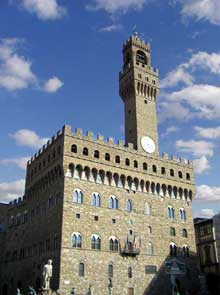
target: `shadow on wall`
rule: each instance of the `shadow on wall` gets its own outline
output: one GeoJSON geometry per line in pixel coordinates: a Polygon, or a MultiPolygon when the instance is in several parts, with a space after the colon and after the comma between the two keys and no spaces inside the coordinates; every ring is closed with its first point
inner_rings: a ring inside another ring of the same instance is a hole
{"type": "Polygon", "coordinates": [[[155,275],[146,289],[143,295],[202,295],[206,295],[205,290],[201,290],[200,281],[200,276],[198,256],[195,252],[188,252],[183,254],[182,249],[177,247],[174,252],[171,251],[170,256],[167,256],[162,265],[155,275]]]}

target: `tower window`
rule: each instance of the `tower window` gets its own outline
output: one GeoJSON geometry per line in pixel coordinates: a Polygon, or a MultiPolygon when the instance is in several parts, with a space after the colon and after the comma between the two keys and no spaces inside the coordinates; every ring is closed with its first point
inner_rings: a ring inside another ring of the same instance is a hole
{"type": "Polygon", "coordinates": [[[119,164],[120,162],[120,157],[117,155],[115,158],[115,162],[119,164]]]}
{"type": "Polygon", "coordinates": [[[126,157],[125,164],[126,166],[130,166],[130,160],[127,158],[126,157]]]}
{"type": "Polygon", "coordinates": [[[188,173],[186,173],[186,179],[189,180],[190,180],[190,174],[188,173]]]}
{"type": "Polygon", "coordinates": [[[163,174],[163,176],[166,172],[165,168],[163,166],[161,169],[161,174],[163,174]]]}
{"type": "Polygon", "coordinates": [[[171,227],[170,230],[170,235],[172,236],[176,236],[175,228],[171,227]]]}
{"type": "Polygon", "coordinates": [[[108,153],[105,154],[105,159],[106,161],[110,161],[110,154],[108,153]]]}
{"type": "Polygon", "coordinates": [[[94,156],[95,158],[99,158],[99,151],[97,150],[94,151],[94,156]]]}
{"type": "Polygon", "coordinates": [[[152,170],[155,174],[157,172],[157,168],[156,165],[154,165],[152,166],[152,170]]]}
{"type": "Polygon", "coordinates": [[[83,155],[88,156],[88,148],[84,147],[83,150],[83,155]]]}
{"type": "Polygon", "coordinates": [[[170,176],[174,177],[174,170],[172,169],[170,169],[170,176]]]}
{"type": "Polygon", "coordinates": [[[84,263],[80,263],[79,266],[79,276],[83,277],[84,275],[84,263]]]}
{"type": "Polygon", "coordinates": [[[143,163],[143,170],[147,170],[147,163],[143,163]]]}
{"type": "Polygon", "coordinates": [[[128,269],[128,278],[132,278],[132,268],[130,266],[128,269]]]}
{"type": "Polygon", "coordinates": [[[134,168],[138,168],[138,163],[135,159],[134,162],[134,168]]]}
{"type": "Polygon", "coordinates": [[[182,178],[183,176],[181,171],[179,171],[178,174],[179,178],[182,178]]]}
{"type": "Polygon", "coordinates": [[[138,49],[136,56],[136,63],[141,63],[142,65],[146,65],[147,63],[147,58],[144,52],[139,50],[138,49]]]}
{"type": "Polygon", "coordinates": [[[77,144],[76,146],[75,144],[71,146],[71,152],[76,153],[77,153],[77,144]]]}
{"type": "Polygon", "coordinates": [[[109,278],[113,278],[113,266],[114,265],[110,264],[108,266],[108,274],[109,278]]]}
{"type": "Polygon", "coordinates": [[[182,231],[182,236],[186,238],[187,238],[188,234],[187,236],[187,231],[188,230],[184,229],[182,231]]]}

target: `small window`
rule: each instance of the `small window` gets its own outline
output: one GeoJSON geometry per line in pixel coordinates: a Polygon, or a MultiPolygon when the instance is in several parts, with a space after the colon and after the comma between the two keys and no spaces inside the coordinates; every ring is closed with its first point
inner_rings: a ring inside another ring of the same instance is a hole
{"type": "Polygon", "coordinates": [[[101,238],[97,235],[93,234],[95,235],[92,235],[91,240],[91,248],[95,250],[100,250],[101,248],[101,238]]]}
{"type": "Polygon", "coordinates": [[[170,230],[170,235],[172,236],[176,236],[175,228],[171,227],[170,230]]]}
{"type": "Polygon", "coordinates": [[[97,221],[99,220],[98,216],[94,216],[94,220],[97,221]]]}
{"type": "Polygon", "coordinates": [[[80,219],[80,214],[78,213],[76,213],[76,218],[79,219],[80,219]]]}
{"type": "Polygon", "coordinates": [[[72,247],[75,248],[81,248],[82,244],[82,239],[80,233],[73,233],[72,236],[72,247]]]}
{"type": "Polygon", "coordinates": [[[189,180],[190,180],[190,174],[188,173],[186,173],[186,179],[189,180]]]}
{"type": "Polygon", "coordinates": [[[174,177],[174,170],[172,169],[170,169],[170,176],[174,177]]]}
{"type": "Polygon", "coordinates": [[[151,242],[150,241],[147,245],[147,255],[153,255],[153,246],[151,242]]]}
{"type": "Polygon", "coordinates": [[[182,180],[183,176],[182,173],[183,172],[179,171],[178,172],[179,179],[180,177],[182,180]]]}
{"type": "Polygon", "coordinates": [[[117,155],[115,158],[115,162],[119,164],[120,164],[120,157],[117,155]]]}
{"type": "Polygon", "coordinates": [[[77,145],[73,144],[71,147],[71,152],[76,153],[77,153],[77,145]]]}
{"type": "Polygon", "coordinates": [[[152,227],[150,226],[148,226],[148,234],[152,234],[152,227]]]}
{"type": "Polygon", "coordinates": [[[116,223],[116,219],[112,219],[112,223],[115,224],[116,223]]]}
{"type": "Polygon", "coordinates": [[[161,174],[165,175],[166,174],[166,170],[163,166],[161,169],[161,174]]]}
{"type": "Polygon", "coordinates": [[[132,268],[130,266],[128,269],[128,278],[132,278],[132,268]]]}
{"type": "Polygon", "coordinates": [[[105,159],[106,161],[110,161],[110,154],[108,153],[105,154],[105,159]]]}
{"type": "Polygon", "coordinates": [[[147,170],[148,169],[147,164],[148,163],[143,163],[143,170],[147,170]]]}
{"type": "Polygon", "coordinates": [[[157,172],[157,168],[156,165],[154,165],[152,166],[152,170],[155,174],[157,172]]]}
{"type": "Polygon", "coordinates": [[[135,159],[134,162],[134,168],[138,168],[138,163],[135,159]]]}
{"type": "Polygon", "coordinates": [[[82,277],[84,276],[84,263],[80,263],[79,266],[79,276],[82,277]]]}
{"type": "Polygon", "coordinates": [[[83,155],[88,156],[88,148],[84,147],[83,150],[83,155]]]}
{"type": "Polygon", "coordinates": [[[97,150],[94,151],[94,156],[95,158],[99,158],[99,151],[97,150]]]}
{"type": "Polygon", "coordinates": [[[127,158],[126,157],[125,164],[126,166],[130,166],[130,160],[127,158]]]}
{"type": "Polygon", "coordinates": [[[132,210],[132,204],[131,200],[127,200],[126,203],[126,209],[128,213],[129,211],[129,214],[132,210]]]}
{"type": "Polygon", "coordinates": [[[113,278],[113,266],[114,265],[110,264],[108,266],[108,276],[109,278],[113,278]]]}
{"type": "Polygon", "coordinates": [[[187,238],[188,234],[187,235],[187,231],[188,230],[184,229],[182,231],[182,236],[186,238],[187,238]]]}

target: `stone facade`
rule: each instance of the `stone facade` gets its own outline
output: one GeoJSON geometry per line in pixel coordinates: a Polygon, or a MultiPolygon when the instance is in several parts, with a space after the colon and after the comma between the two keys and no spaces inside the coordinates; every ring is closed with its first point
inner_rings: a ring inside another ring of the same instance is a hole
{"type": "Polygon", "coordinates": [[[24,198],[18,202],[11,202],[8,210],[6,244],[0,266],[2,274],[0,295],[12,294],[18,284],[24,291],[29,284],[40,288],[42,267],[49,257],[53,260],[54,272],[51,287],[60,290],[62,294],[70,294],[71,289],[75,288],[77,294],[87,294],[90,285],[95,295],[109,294],[168,295],[171,291],[170,277],[166,272],[168,262],[176,260],[185,264],[185,271],[177,280],[177,286],[180,282],[181,294],[185,294],[185,289],[197,289],[198,271],[196,265],[196,250],[191,206],[195,190],[192,162],[165,155],[159,156],[157,129],[156,96],[159,90],[158,71],[153,70],[150,65],[150,47],[134,35],[124,44],[124,68],[120,76],[120,94],[125,104],[126,145],[120,141],[116,144],[111,137],[106,142],[101,134],[96,139],[90,131],[85,136],[80,128],[73,131],[66,125],[28,163],[24,198]],[[154,140],[155,150],[150,155],[141,148],[141,137],[148,135],[154,140]],[[143,77],[145,82],[141,83],[143,77]]]}

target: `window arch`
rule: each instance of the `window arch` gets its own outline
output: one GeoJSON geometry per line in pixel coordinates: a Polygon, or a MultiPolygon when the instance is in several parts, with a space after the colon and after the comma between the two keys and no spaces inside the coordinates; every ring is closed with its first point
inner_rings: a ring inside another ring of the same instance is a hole
{"type": "Polygon", "coordinates": [[[73,195],[73,202],[75,203],[82,204],[83,202],[83,194],[81,190],[79,189],[75,189],[73,195]]]}
{"type": "Polygon", "coordinates": [[[148,234],[152,234],[152,227],[150,226],[148,226],[148,234]]]}
{"type": "Polygon", "coordinates": [[[177,247],[175,243],[170,243],[169,250],[170,248],[170,256],[177,256],[177,247]]]}
{"type": "Polygon", "coordinates": [[[178,171],[178,177],[182,179],[183,177],[183,175],[181,171],[178,171]]]}
{"type": "Polygon", "coordinates": [[[69,164],[66,175],[68,177],[73,177],[74,173],[74,165],[73,164],[69,164]]]}
{"type": "Polygon", "coordinates": [[[145,214],[147,215],[151,215],[152,213],[152,209],[150,204],[149,203],[145,203],[145,214]]]}
{"type": "Polygon", "coordinates": [[[137,160],[134,160],[134,168],[138,168],[138,164],[137,160]]]}
{"type": "Polygon", "coordinates": [[[127,200],[126,203],[126,208],[127,212],[131,212],[132,210],[132,204],[131,200],[127,200]]]}
{"type": "Polygon", "coordinates": [[[82,277],[85,275],[85,268],[84,263],[80,262],[79,265],[79,276],[82,277]]]}
{"type": "Polygon", "coordinates": [[[148,164],[144,162],[143,165],[143,170],[147,170],[148,169],[147,165],[148,164]]]}
{"type": "Polygon", "coordinates": [[[161,170],[161,174],[165,175],[166,174],[166,170],[165,167],[162,167],[161,170]]]}
{"type": "Polygon", "coordinates": [[[100,207],[101,197],[99,193],[95,192],[93,192],[92,195],[91,205],[96,207],[100,207]]]}
{"type": "Polygon", "coordinates": [[[147,247],[147,255],[153,255],[153,246],[151,242],[148,242],[147,247]]]}
{"type": "Polygon", "coordinates": [[[179,216],[181,221],[185,221],[186,219],[186,213],[184,209],[182,208],[180,208],[179,211],[179,216]]]}
{"type": "Polygon", "coordinates": [[[110,154],[108,153],[105,154],[105,159],[106,161],[110,161],[110,154]]]}
{"type": "Polygon", "coordinates": [[[188,230],[184,229],[182,231],[182,236],[186,238],[187,238],[188,234],[187,235],[187,231],[188,230]]]}
{"type": "Polygon", "coordinates": [[[88,156],[88,149],[89,148],[85,147],[83,149],[83,155],[88,156]]]}
{"type": "Polygon", "coordinates": [[[75,248],[81,248],[82,246],[82,238],[80,233],[76,232],[72,234],[72,238],[71,243],[72,241],[72,247],[75,248]]]}
{"type": "Polygon", "coordinates": [[[116,155],[115,158],[115,162],[119,164],[120,164],[120,156],[116,155]]]}
{"type": "Polygon", "coordinates": [[[112,209],[118,209],[118,201],[117,197],[113,196],[110,196],[109,201],[109,208],[112,209]]]}
{"type": "Polygon", "coordinates": [[[75,144],[74,143],[71,147],[71,152],[76,153],[77,153],[77,145],[75,144]]]}
{"type": "Polygon", "coordinates": [[[189,257],[189,247],[187,245],[183,245],[182,249],[183,255],[189,257]]]}
{"type": "Polygon", "coordinates": [[[119,243],[117,238],[115,237],[110,237],[109,240],[109,250],[113,252],[118,252],[119,250],[119,243]]]}
{"type": "Polygon", "coordinates": [[[174,177],[174,170],[172,169],[170,169],[170,176],[174,177]]]}
{"type": "Polygon", "coordinates": [[[94,152],[94,158],[99,158],[99,152],[100,151],[96,150],[94,152]]]}
{"type": "Polygon", "coordinates": [[[91,248],[95,250],[100,250],[101,248],[101,239],[99,235],[95,234],[94,233],[91,237],[91,248]]]}
{"type": "Polygon", "coordinates": [[[170,235],[172,236],[176,236],[176,232],[175,228],[171,227],[170,230],[170,235]]]}
{"type": "Polygon", "coordinates": [[[108,276],[109,278],[113,278],[113,265],[111,262],[108,266],[108,276]]]}
{"type": "Polygon", "coordinates": [[[157,171],[157,166],[156,165],[152,165],[152,170],[155,174],[157,171]]]}
{"type": "Polygon", "coordinates": [[[143,65],[147,65],[147,59],[146,55],[143,51],[139,50],[138,50],[136,54],[136,62],[137,64],[140,63],[143,65]]]}
{"type": "Polygon", "coordinates": [[[175,215],[174,208],[170,206],[168,206],[167,211],[167,215],[169,219],[174,219],[175,215]]]}
{"type": "Polygon", "coordinates": [[[186,173],[186,179],[189,180],[190,180],[190,174],[188,173],[186,173]]]}
{"type": "Polygon", "coordinates": [[[125,160],[125,164],[126,166],[130,166],[130,161],[127,157],[125,160]]]}

